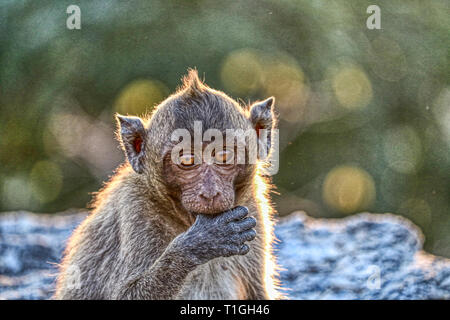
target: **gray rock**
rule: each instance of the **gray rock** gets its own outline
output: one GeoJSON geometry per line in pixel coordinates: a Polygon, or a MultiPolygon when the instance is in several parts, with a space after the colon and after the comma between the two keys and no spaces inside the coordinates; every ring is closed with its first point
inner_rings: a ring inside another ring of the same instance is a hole
{"type": "Polygon", "coordinates": [[[0,299],[48,299],[52,294],[54,287],[54,282],[57,271],[57,265],[60,261],[67,240],[74,229],[85,217],[87,213],[79,212],[70,212],[57,215],[46,215],[23,212],[7,213],[0,215],[0,299]]]}
{"type": "MultiPolygon", "coordinates": [[[[322,219],[314,219],[301,212],[296,212],[280,220],[275,231],[279,241],[276,245],[276,256],[282,268],[280,274],[282,287],[286,295],[292,299],[450,299],[450,260],[430,255],[422,251],[423,237],[419,229],[407,220],[393,215],[383,214],[361,214],[340,220],[322,219]]],[[[0,299],[48,299],[52,294],[57,267],[67,240],[74,229],[85,218],[86,212],[71,212],[55,215],[38,215],[25,212],[7,213],[0,215],[0,299]]]]}
{"type": "Polygon", "coordinates": [[[343,219],[314,219],[301,212],[297,212],[281,220],[276,227],[276,235],[280,241],[277,246],[277,258],[284,270],[280,272],[283,288],[290,288],[286,292],[291,299],[450,299],[450,260],[428,254],[422,251],[423,235],[417,227],[404,218],[388,214],[359,214],[343,219]]]}

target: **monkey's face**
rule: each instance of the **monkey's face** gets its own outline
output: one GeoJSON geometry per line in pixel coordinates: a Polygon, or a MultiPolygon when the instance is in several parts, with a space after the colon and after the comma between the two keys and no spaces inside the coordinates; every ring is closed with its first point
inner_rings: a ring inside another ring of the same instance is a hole
{"type": "Polygon", "coordinates": [[[180,153],[179,161],[174,162],[170,156],[165,157],[164,164],[165,170],[165,176],[169,185],[175,192],[176,196],[186,210],[193,213],[210,214],[219,213],[231,208],[235,205],[235,183],[236,179],[243,170],[243,166],[236,164],[234,151],[229,149],[224,149],[217,152],[213,152],[207,160],[198,161],[202,155],[191,152],[184,152],[180,153]]]}
{"type": "MultiPolygon", "coordinates": [[[[196,71],[190,71],[188,77],[184,79],[184,87],[159,105],[148,121],[143,121],[137,117],[117,115],[119,139],[128,161],[135,172],[147,178],[151,185],[159,187],[161,182],[165,184],[160,190],[166,195],[166,186],[170,197],[180,206],[192,213],[213,214],[222,212],[233,207],[240,202],[241,195],[248,194],[248,187],[252,185],[252,175],[260,150],[270,151],[271,143],[271,132],[275,122],[273,97],[260,101],[248,106],[242,106],[225,94],[209,88],[200,81],[196,71]],[[194,140],[194,150],[191,149],[192,144],[179,152],[173,144],[177,142],[172,139],[180,137],[184,143],[194,140]],[[241,144],[228,142],[234,139],[244,138],[246,153],[243,157],[241,144]],[[252,148],[261,144],[262,148],[252,148]],[[174,161],[173,153],[178,160],[174,161]],[[224,135],[226,139],[218,139],[224,135]],[[213,144],[213,149],[207,148],[213,144]]],[[[264,154],[260,159],[265,159],[264,154]]]]}

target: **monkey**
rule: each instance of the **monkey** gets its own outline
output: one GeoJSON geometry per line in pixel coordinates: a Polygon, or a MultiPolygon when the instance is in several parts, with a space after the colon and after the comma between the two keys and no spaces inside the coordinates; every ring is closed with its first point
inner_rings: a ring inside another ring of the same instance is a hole
{"type": "Polygon", "coordinates": [[[182,128],[193,134],[195,121],[201,122],[203,128],[257,130],[268,130],[270,136],[276,125],[273,97],[247,105],[240,104],[222,92],[211,88],[199,78],[196,69],[190,69],[177,91],[163,101],[148,115],[143,117],[117,115],[117,136],[126,159],[100,191],[94,194],[90,213],[71,235],[60,264],[53,299],[279,299],[283,298],[279,285],[278,268],[273,253],[274,234],[273,229],[275,211],[271,204],[269,194],[272,187],[269,179],[261,169],[268,159],[259,159],[257,163],[238,164],[225,149],[214,156],[220,160],[230,157],[230,163],[193,162],[194,155],[188,152],[181,154],[179,163],[173,160],[171,154],[175,143],[169,138],[175,129],[182,128]]]}

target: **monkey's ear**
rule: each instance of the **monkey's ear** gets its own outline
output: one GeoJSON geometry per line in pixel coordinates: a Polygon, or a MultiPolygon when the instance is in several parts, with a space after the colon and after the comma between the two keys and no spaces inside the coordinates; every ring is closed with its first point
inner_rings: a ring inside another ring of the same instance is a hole
{"type": "Polygon", "coordinates": [[[118,125],[118,135],[121,145],[130,164],[134,170],[138,173],[142,173],[144,170],[144,157],[146,137],[146,132],[142,121],[139,117],[127,116],[123,116],[119,114],[116,114],[116,117],[118,125]]]}
{"type": "Polygon", "coordinates": [[[265,152],[266,156],[270,151],[271,147],[272,130],[275,125],[274,105],[275,101],[275,97],[270,97],[263,101],[254,103],[250,108],[250,119],[257,134],[258,138],[262,144],[266,148],[265,152]]]}

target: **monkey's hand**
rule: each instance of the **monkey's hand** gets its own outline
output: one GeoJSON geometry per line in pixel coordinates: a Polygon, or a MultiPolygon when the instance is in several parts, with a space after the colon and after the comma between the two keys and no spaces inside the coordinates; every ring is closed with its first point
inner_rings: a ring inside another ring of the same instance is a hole
{"type": "Polygon", "coordinates": [[[168,246],[162,254],[149,269],[135,277],[127,278],[111,296],[115,299],[170,299],[177,296],[188,274],[198,266],[207,262],[214,258],[247,254],[250,248],[244,242],[253,240],[256,235],[254,228],[257,221],[251,217],[247,217],[248,209],[244,207],[237,207],[216,216],[198,215],[193,225],[186,231],[177,236],[168,246]]]}
{"type": "Polygon", "coordinates": [[[246,217],[248,214],[248,208],[239,206],[216,216],[211,216],[199,214],[194,223],[188,230],[177,237],[175,241],[183,247],[186,253],[192,260],[195,264],[199,265],[207,262],[212,259],[219,257],[227,257],[235,255],[244,255],[248,253],[251,248],[244,242],[253,240],[256,236],[256,232],[254,228],[256,225],[256,220],[252,217],[246,217]]]}

